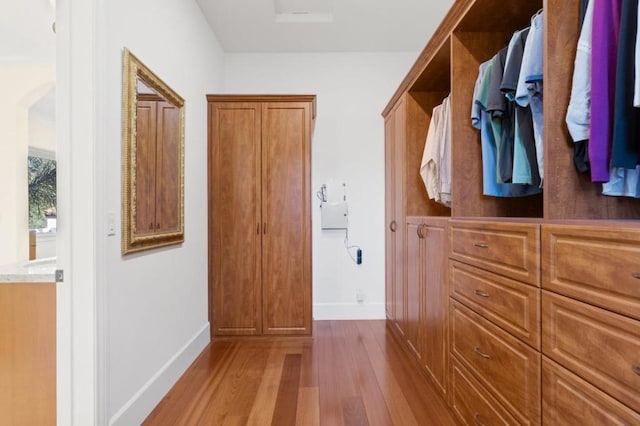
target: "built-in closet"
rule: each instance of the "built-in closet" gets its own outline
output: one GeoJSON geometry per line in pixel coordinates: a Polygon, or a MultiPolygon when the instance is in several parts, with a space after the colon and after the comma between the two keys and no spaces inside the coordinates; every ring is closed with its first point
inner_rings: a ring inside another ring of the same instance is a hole
{"type": "Polygon", "coordinates": [[[311,335],[311,207],[310,203],[311,155],[311,140],[315,117],[315,96],[292,96],[208,95],[209,115],[209,312],[212,335],[311,335]]]}
{"type": "Polygon", "coordinates": [[[640,424],[640,199],[601,196],[601,186],[592,184],[588,174],[578,174],[573,163],[574,148],[564,120],[569,102],[577,41],[580,30],[580,0],[565,0],[457,0],[385,108],[386,198],[386,311],[388,324],[413,358],[442,393],[459,421],[465,424],[640,424]],[[543,10],[544,117],[544,177],[542,193],[521,197],[497,197],[484,195],[481,135],[471,122],[471,112],[479,66],[508,44],[514,32],[526,27],[543,10]],[[421,159],[434,108],[450,94],[451,117],[451,208],[430,200],[420,176],[421,159]]]}

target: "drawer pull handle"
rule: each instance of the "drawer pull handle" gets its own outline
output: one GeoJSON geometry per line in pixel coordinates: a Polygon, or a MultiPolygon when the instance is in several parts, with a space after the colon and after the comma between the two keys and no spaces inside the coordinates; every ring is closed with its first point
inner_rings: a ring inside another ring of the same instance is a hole
{"type": "Polygon", "coordinates": [[[478,296],[485,298],[487,298],[491,296],[487,293],[480,290],[475,290],[475,294],[478,296]]]}
{"type": "Polygon", "coordinates": [[[489,248],[489,245],[485,243],[474,243],[474,247],[485,249],[489,248]]]}
{"type": "Polygon", "coordinates": [[[485,426],[484,423],[483,423],[479,420],[480,414],[476,412],[474,415],[474,421],[477,426],[485,426]]]}
{"type": "Polygon", "coordinates": [[[640,366],[635,364],[632,365],[632,370],[636,375],[640,376],[640,366]]]}
{"type": "Polygon", "coordinates": [[[638,279],[640,279],[640,272],[635,272],[631,274],[633,278],[638,279]]]}
{"type": "Polygon", "coordinates": [[[478,346],[474,347],[474,352],[480,356],[486,359],[489,359],[490,357],[490,355],[482,352],[478,346]]]}

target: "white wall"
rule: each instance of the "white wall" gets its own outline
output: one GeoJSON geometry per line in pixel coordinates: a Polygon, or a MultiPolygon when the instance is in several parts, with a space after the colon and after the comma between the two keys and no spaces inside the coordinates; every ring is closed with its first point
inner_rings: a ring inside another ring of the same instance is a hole
{"type": "Polygon", "coordinates": [[[296,93],[317,95],[317,121],[312,146],[312,176],[313,230],[313,289],[314,319],[384,318],[384,123],[380,114],[417,56],[417,52],[409,53],[309,53],[287,54],[226,54],[225,62],[224,92],[229,93],[296,93]],[[315,195],[321,184],[346,182],[350,216],[350,243],[359,245],[363,251],[363,263],[359,267],[350,259],[344,247],[344,231],[321,231],[319,202],[315,195]],[[358,304],[355,297],[359,288],[364,294],[364,303],[358,304]]]}
{"type": "Polygon", "coordinates": [[[108,423],[126,425],[139,424],[160,400],[187,366],[193,361],[209,340],[207,305],[207,109],[205,94],[219,92],[222,73],[223,53],[194,0],[110,0],[102,3],[105,22],[103,38],[104,51],[98,51],[97,87],[104,92],[104,98],[98,97],[98,110],[105,110],[96,129],[98,136],[97,159],[98,213],[97,230],[99,295],[104,292],[103,310],[98,319],[98,333],[106,332],[106,402],[108,423]],[[116,236],[106,236],[106,211],[116,214],[116,223],[121,224],[121,169],[122,47],[127,48],[185,99],[186,116],[185,143],[185,244],[121,257],[121,230],[118,224],[116,236]],[[102,255],[99,247],[106,247],[102,255]]]}
{"type": "Polygon", "coordinates": [[[0,145],[0,205],[0,242],[0,265],[29,259],[28,225],[28,204],[27,165],[29,130],[29,120],[28,115],[29,107],[52,88],[55,78],[55,66],[51,64],[0,64],[0,145]]]}

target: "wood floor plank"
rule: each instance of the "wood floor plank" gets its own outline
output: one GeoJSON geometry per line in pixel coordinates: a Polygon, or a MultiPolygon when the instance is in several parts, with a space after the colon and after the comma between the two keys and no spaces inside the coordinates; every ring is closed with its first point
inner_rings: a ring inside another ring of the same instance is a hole
{"type": "Polygon", "coordinates": [[[318,323],[315,345],[318,352],[318,361],[320,365],[329,365],[333,364],[336,367],[329,369],[324,369],[319,376],[320,423],[324,425],[344,426],[344,421],[342,413],[342,404],[340,398],[341,390],[338,386],[337,369],[335,363],[335,356],[333,347],[330,322],[324,321],[318,323]]]}
{"type": "Polygon", "coordinates": [[[352,426],[369,426],[367,414],[361,396],[356,396],[348,398],[344,401],[344,407],[343,412],[345,425],[352,426]]]}
{"type": "Polygon", "coordinates": [[[353,365],[356,370],[356,374],[363,403],[366,411],[369,424],[373,426],[384,426],[393,424],[384,396],[378,384],[369,354],[363,340],[365,339],[364,333],[360,331],[355,321],[350,321],[343,324],[344,342],[349,348],[353,365]]]}
{"type": "Polygon", "coordinates": [[[298,394],[300,381],[301,358],[301,354],[287,354],[284,360],[281,378],[273,415],[272,426],[289,425],[295,425],[297,413],[298,394]]]}
{"type": "Polygon", "coordinates": [[[259,387],[257,396],[249,416],[248,425],[262,426],[271,424],[272,420],[283,367],[284,359],[287,353],[286,350],[275,345],[269,352],[267,364],[261,381],[259,387]]]}
{"type": "Polygon", "coordinates": [[[211,397],[206,407],[202,411],[198,422],[204,424],[222,424],[227,416],[238,417],[246,417],[254,405],[260,383],[267,364],[266,348],[270,347],[272,343],[256,341],[245,341],[238,344],[239,348],[228,370],[234,374],[227,374],[211,397]]]}
{"type": "Polygon", "coordinates": [[[379,387],[384,397],[394,425],[403,426],[417,426],[419,423],[415,417],[404,395],[403,389],[394,375],[394,372],[384,354],[380,350],[377,340],[370,327],[366,324],[362,325],[359,323],[360,330],[363,332],[363,342],[368,352],[377,381],[379,387]]]}
{"type": "Polygon", "coordinates": [[[298,404],[296,422],[296,426],[320,426],[320,421],[319,394],[319,389],[316,387],[301,387],[298,393],[298,404]]]}

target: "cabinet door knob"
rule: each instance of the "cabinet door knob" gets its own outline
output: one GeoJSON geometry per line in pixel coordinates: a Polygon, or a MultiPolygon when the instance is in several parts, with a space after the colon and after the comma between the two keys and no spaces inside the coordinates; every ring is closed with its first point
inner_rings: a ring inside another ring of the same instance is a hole
{"type": "Polygon", "coordinates": [[[394,220],[390,222],[389,228],[391,232],[396,232],[397,228],[397,224],[395,220],[394,220]]]}
{"type": "Polygon", "coordinates": [[[640,279],[640,272],[633,272],[631,275],[632,277],[636,279],[640,279]]]}
{"type": "Polygon", "coordinates": [[[480,290],[475,290],[475,294],[478,296],[485,298],[487,298],[491,296],[487,293],[480,290]]]}
{"type": "Polygon", "coordinates": [[[153,223],[150,223],[149,230],[153,230],[154,228],[153,223]]]}
{"type": "Polygon", "coordinates": [[[160,229],[160,223],[157,223],[157,225],[156,229],[160,229]]]}
{"type": "Polygon", "coordinates": [[[266,234],[267,228],[266,223],[265,221],[263,224],[263,234],[267,235],[266,234]]]}
{"type": "Polygon", "coordinates": [[[474,415],[474,421],[477,426],[485,426],[484,423],[481,422],[479,418],[480,416],[480,415],[477,411],[474,415]]]}
{"type": "Polygon", "coordinates": [[[632,366],[632,370],[636,375],[640,376],[640,366],[636,364],[633,364],[632,366]]]}
{"type": "Polygon", "coordinates": [[[483,358],[488,359],[490,358],[490,355],[482,352],[478,346],[474,347],[474,352],[483,358]]]}
{"type": "Polygon", "coordinates": [[[485,243],[474,243],[474,247],[485,249],[489,248],[489,245],[485,243]]]}

